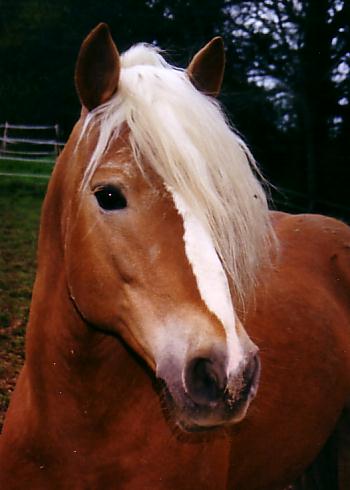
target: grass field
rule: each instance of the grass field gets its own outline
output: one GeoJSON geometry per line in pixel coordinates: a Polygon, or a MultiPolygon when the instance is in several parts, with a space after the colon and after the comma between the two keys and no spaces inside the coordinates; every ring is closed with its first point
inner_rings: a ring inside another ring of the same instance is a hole
{"type": "Polygon", "coordinates": [[[4,416],[16,378],[24,358],[24,340],[25,326],[27,321],[36,266],[36,247],[41,205],[43,200],[48,182],[47,178],[5,176],[1,174],[19,172],[32,175],[50,174],[53,165],[39,163],[7,162],[1,161],[0,167],[0,430],[2,425],[4,416]]]}

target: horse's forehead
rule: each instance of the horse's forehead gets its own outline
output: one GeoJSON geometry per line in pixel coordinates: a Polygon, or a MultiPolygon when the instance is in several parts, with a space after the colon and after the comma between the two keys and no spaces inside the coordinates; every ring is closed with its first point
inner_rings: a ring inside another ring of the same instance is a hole
{"type": "Polygon", "coordinates": [[[95,175],[99,175],[104,174],[109,175],[109,174],[118,176],[123,177],[127,179],[134,179],[140,175],[140,172],[135,163],[131,154],[123,149],[119,154],[115,155],[111,158],[105,158],[100,164],[96,170],[95,175]]]}
{"type": "Polygon", "coordinates": [[[118,137],[111,141],[107,149],[102,156],[100,163],[97,168],[115,169],[119,172],[128,173],[133,172],[133,175],[136,175],[137,167],[130,144],[124,137],[118,137]]]}
{"type": "Polygon", "coordinates": [[[142,184],[143,178],[142,173],[134,160],[131,150],[126,146],[111,149],[103,155],[95,169],[89,180],[89,186],[93,187],[97,184],[103,183],[104,184],[109,183],[118,185],[118,183],[128,188],[136,190],[142,184]]]}

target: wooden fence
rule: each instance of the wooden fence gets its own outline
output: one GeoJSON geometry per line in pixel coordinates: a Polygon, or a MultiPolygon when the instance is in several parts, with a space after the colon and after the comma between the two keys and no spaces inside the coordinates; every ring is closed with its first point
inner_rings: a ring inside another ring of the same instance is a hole
{"type": "Polygon", "coordinates": [[[33,172],[31,168],[28,171],[28,164],[33,163],[43,165],[51,165],[60,152],[64,144],[59,139],[60,132],[58,124],[50,125],[35,125],[13,124],[6,122],[0,125],[0,176],[49,178],[50,169],[47,166],[47,172],[44,173],[41,171],[37,173],[33,172]],[[12,162],[11,169],[3,168],[10,163],[12,162]]]}

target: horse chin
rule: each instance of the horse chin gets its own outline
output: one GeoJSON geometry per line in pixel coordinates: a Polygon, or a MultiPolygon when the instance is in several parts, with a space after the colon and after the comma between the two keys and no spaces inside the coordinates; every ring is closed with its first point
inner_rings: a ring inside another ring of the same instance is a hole
{"type": "Polygon", "coordinates": [[[252,399],[251,399],[236,403],[234,407],[222,406],[213,410],[206,415],[199,416],[195,413],[189,413],[182,410],[175,410],[176,418],[176,425],[185,432],[194,433],[211,431],[226,426],[237,424],[245,419],[252,399]]]}

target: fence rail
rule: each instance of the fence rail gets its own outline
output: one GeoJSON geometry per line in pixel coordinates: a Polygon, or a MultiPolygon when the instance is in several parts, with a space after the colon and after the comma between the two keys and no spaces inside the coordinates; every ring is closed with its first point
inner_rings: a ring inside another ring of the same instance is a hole
{"type": "Polygon", "coordinates": [[[4,124],[0,124],[0,129],[7,129],[5,128],[12,129],[19,129],[23,130],[30,129],[39,130],[54,129],[58,134],[59,130],[59,126],[58,124],[52,125],[20,125],[12,124],[5,122],[4,124]]]}
{"type": "Polygon", "coordinates": [[[59,124],[44,125],[14,124],[6,122],[0,125],[0,175],[4,177],[14,177],[49,178],[47,165],[52,165],[54,160],[60,152],[65,143],[59,140],[59,124]],[[37,164],[46,168],[43,175],[42,170],[37,171],[38,167],[37,164]]]}
{"type": "MultiPolygon", "coordinates": [[[[5,150],[1,150],[1,153],[5,155],[3,156],[10,155],[28,155],[28,151],[23,151],[5,150]]],[[[31,155],[36,156],[52,155],[52,152],[46,151],[34,151],[36,152],[31,152],[31,155]]]]}
{"type": "Polygon", "coordinates": [[[2,135],[0,135],[0,158],[14,159],[10,155],[21,155],[23,159],[27,158],[31,160],[36,157],[44,155],[48,155],[57,156],[65,143],[59,140],[59,124],[47,125],[10,124],[7,120],[4,124],[0,124],[0,129],[2,129],[2,135]],[[38,145],[52,148],[39,151],[34,147],[38,145]],[[34,133],[38,134],[38,137],[33,136],[34,133]],[[27,131],[28,137],[23,134],[27,131]]]}
{"type": "Polygon", "coordinates": [[[65,142],[60,142],[56,140],[43,140],[39,139],[23,138],[1,137],[0,136],[0,141],[4,143],[6,144],[4,145],[11,144],[22,143],[26,144],[43,145],[52,146],[50,145],[64,146],[65,142]]]}

